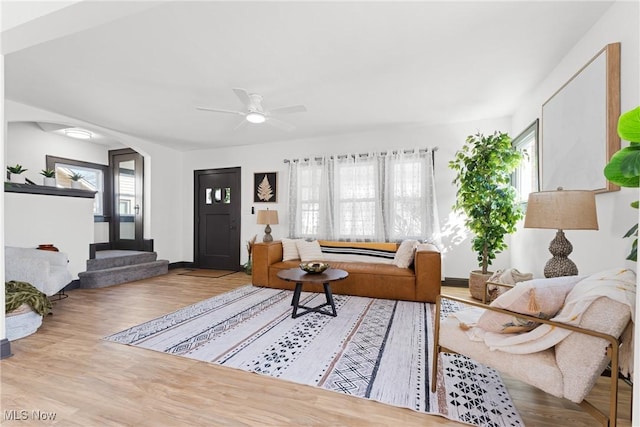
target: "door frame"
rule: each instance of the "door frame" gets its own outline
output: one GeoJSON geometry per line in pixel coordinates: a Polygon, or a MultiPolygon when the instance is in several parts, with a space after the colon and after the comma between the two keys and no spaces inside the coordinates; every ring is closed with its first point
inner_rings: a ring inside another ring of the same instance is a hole
{"type": "MultiPolygon", "coordinates": [[[[144,207],[144,156],[134,150],[129,148],[123,149],[109,150],[109,165],[113,182],[112,183],[113,199],[112,214],[110,224],[110,244],[112,249],[136,250],[149,251],[149,242],[145,242],[144,235],[144,216],[145,212],[144,207]],[[133,155],[139,157],[140,163],[140,168],[135,169],[136,200],[139,200],[139,208],[142,213],[134,215],[135,225],[135,234],[136,238],[130,241],[123,241],[119,239],[119,214],[118,199],[116,195],[118,191],[118,177],[116,172],[117,168],[117,157],[124,155],[133,155]]],[[[151,242],[151,251],[153,245],[151,242]]]]}
{"type": "MultiPolygon", "coordinates": [[[[237,226],[240,231],[239,234],[241,237],[242,223],[242,201],[241,197],[242,179],[242,174],[241,167],[229,167],[225,168],[221,168],[198,170],[194,170],[193,191],[193,205],[194,209],[193,232],[194,239],[193,254],[193,266],[200,267],[200,237],[199,232],[200,218],[198,201],[199,195],[199,176],[208,175],[220,173],[236,172],[238,176],[238,188],[236,192],[232,193],[232,196],[238,198],[239,202],[237,210],[237,226]]],[[[238,265],[239,271],[242,269],[239,261],[238,265]]],[[[241,259],[240,252],[239,255],[239,260],[241,259]]],[[[240,242],[238,242],[240,247],[241,247],[240,242]]]]}

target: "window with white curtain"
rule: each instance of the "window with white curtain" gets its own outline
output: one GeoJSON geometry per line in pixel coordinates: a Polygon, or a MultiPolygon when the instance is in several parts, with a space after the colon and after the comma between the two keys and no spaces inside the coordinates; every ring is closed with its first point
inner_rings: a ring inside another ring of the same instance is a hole
{"type": "Polygon", "coordinates": [[[355,241],[398,241],[409,238],[438,242],[439,229],[434,181],[433,149],[350,155],[338,155],[313,159],[294,160],[289,162],[289,237],[355,241]]]}
{"type": "Polygon", "coordinates": [[[299,215],[300,219],[299,228],[299,235],[307,237],[316,235],[318,231],[318,227],[320,203],[320,187],[321,169],[313,165],[300,171],[299,183],[300,189],[300,202],[299,215]]]}

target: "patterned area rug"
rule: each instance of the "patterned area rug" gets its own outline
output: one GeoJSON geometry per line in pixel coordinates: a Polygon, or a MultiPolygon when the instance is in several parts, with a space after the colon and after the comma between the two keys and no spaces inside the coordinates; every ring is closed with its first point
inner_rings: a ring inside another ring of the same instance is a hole
{"type": "MultiPolygon", "coordinates": [[[[104,338],[109,341],[136,346],[262,374],[432,414],[441,415],[453,420],[484,426],[524,426],[498,373],[463,356],[443,354],[436,394],[430,392],[434,304],[429,304],[339,295],[334,295],[338,318],[312,312],[296,319],[291,318],[292,291],[255,287],[249,285],[192,305],[104,338]]],[[[308,307],[324,303],[324,295],[303,292],[300,303],[308,307]]],[[[445,305],[442,312],[456,311],[459,306],[445,305]]]]}

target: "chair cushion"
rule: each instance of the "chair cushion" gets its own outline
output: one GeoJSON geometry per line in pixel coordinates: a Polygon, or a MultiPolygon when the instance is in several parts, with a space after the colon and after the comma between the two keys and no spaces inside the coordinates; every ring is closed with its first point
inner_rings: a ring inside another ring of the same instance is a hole
{"type": "Polygon", "coordinates": [[[439,341],[440,345],[460,354],[467,356],[476,361],[541,389],[546,392],[558,397],[563,397],[563,376],[557,365],[554,350],[550,349],[534,353],[518,355],[511,354],[499,351],[491,351],[482,341],[471,341],[463,330],[459,326],[457,319],[450,317],[440,322],[439,341]],[[536,369],[531,369],[534,365],[536,369]]]}
{"type": "MultiPolygon", "coordinates": [[[[568,399],[574,402],[578,403],[585,399],[609,361],[605,351],[608,345],[607,341],[599,338],[577,333],[572,333],[556,345],[556,359],[565,379],[563,395],[568,399]]],[[[581,327],[605,333],[617,337],[621,335],[631,316],[629,306],[605,297],[601,297],[594,301],[584,313],[580,322],[581,327]]]]}

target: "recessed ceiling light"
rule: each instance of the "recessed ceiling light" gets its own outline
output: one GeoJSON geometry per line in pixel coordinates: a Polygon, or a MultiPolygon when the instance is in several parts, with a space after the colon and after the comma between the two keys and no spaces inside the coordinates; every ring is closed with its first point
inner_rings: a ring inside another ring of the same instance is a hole
{"type": "Polygon", "coordinates": [[[73,138],[80,139],[91,139],[92,137],[92,133],[86,130],[74,128],[67,128],[69,129],[64,129],[64,131],[65,135],[73,138]]]}
{"type": "Polygon", "coordinates": [[[263,113],[257,112],[249,112],[246,116],[246,120],[250,122],[251,123],[257,124],[265,122],[266,118],[263,113]]]}

